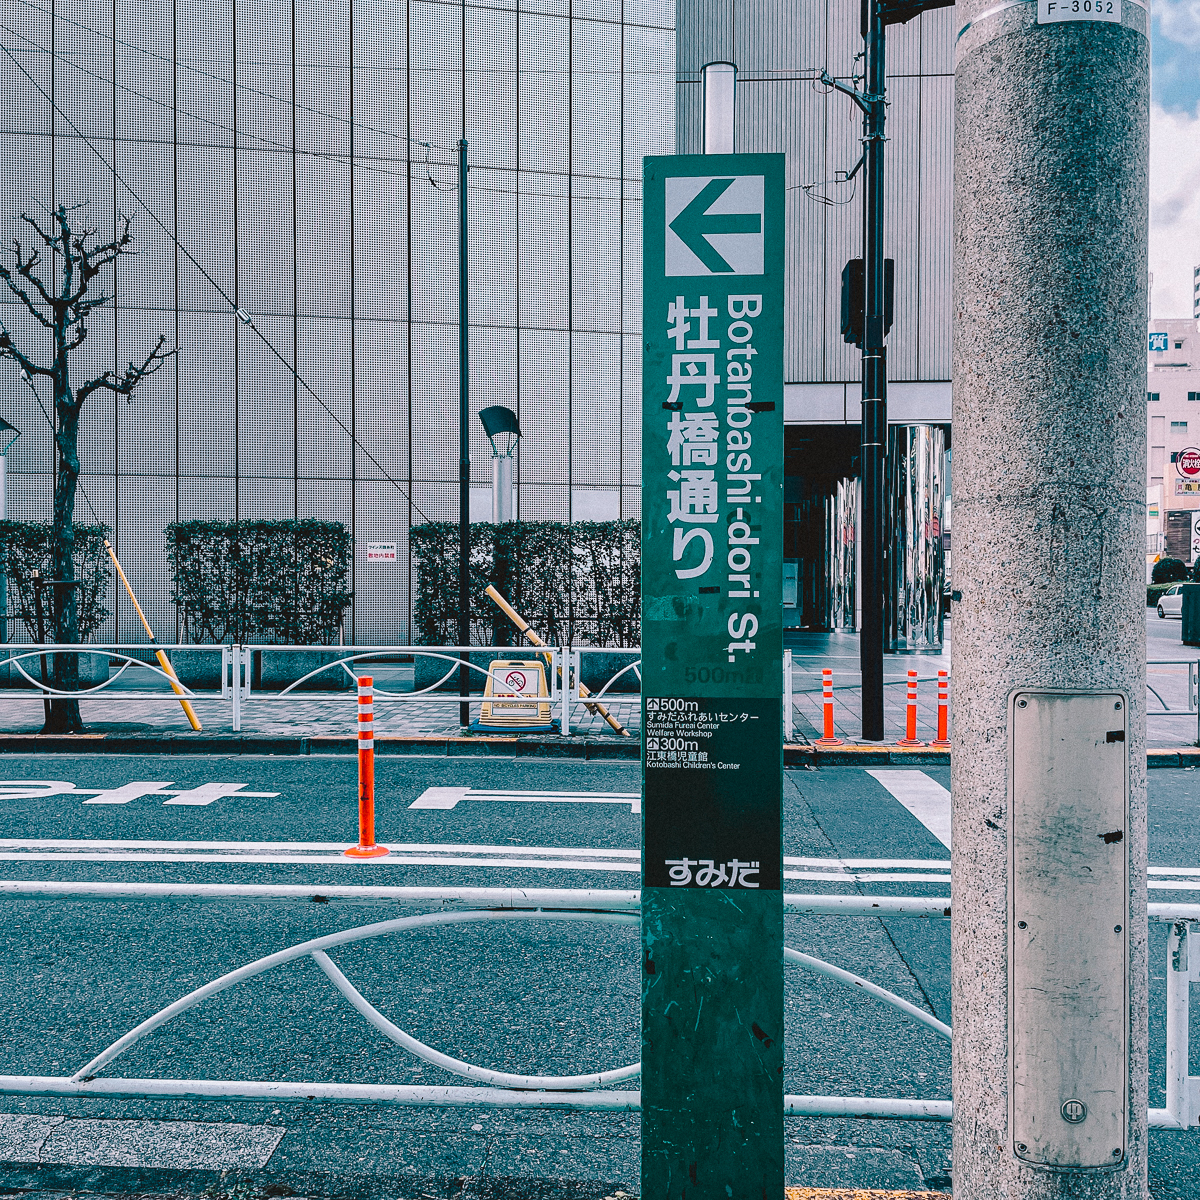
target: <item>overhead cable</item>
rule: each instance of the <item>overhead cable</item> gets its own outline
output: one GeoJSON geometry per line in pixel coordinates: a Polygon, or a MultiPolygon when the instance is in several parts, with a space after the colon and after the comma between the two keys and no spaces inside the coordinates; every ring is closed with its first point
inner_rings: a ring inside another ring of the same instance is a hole
{"type": "Polygon", "coordinates": [[[314,399],[351,441],[412,506],[415,511],[427,522],[431,520],[420,508],[413,497],[387,471],[297,370],[257,327],[249,313],[235,302],[121,175],[94,144],[62,110],[56,102],[29,73],[6,44],[0,43],[0,47],[21,73],[62,119],[96,156],[159,228],[198,271],[243,323],[252,329],[264,346],[295,379],[300,386],[314,399]]]}

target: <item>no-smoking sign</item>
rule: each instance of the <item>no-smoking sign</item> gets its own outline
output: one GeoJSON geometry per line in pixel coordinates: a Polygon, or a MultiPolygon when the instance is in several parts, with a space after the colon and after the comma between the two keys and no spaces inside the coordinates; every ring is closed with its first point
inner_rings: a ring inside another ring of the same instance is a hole
{"type": "Polygon", "coordinates": [[[1180,474],[1191,479],[1200,475],[1200,449],[1188,447],[1177,454],[1176,464],[1180,474]]]}

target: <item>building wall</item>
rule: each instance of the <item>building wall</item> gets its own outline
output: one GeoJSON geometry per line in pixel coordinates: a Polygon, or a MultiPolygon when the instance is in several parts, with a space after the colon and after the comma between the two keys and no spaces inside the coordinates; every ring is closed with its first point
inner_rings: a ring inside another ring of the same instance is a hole
{"type": "MultiPolygon", "coordinates": [[[[469,141],[472,508],[489,513],[490,451],[474,412],[496,402],[516,409],[525,435],[517,463],[518,516],[565,521],[639,513],[641,156],[672,151],[674,142],[674,0],[505,0],[467,5],[421,0],[185,0],[149,5],[123,0],[14,0],[4,41],[29,78],[8,63],[0,103],[0,244],[19,232],[19,214],[61,203],[87,203],[79,218],[108,234],[118,212],[133,215],[139,255],[120,264],[111,306],[93,315],[77,378],[126,363],[164,334],[179,353],[127,403],[100,392],[88,402],[81,434],[84,490],[114,541],[160,639],[178,635],[162,532],[169,521],[205,518],[321,518],[345,521],[357,540],[348,641],[402,643],[408,639],[412,576],[406,530],[425,519],[457,519],[458,408],[455,143],[469,141]],[[398,542],[398,565],[365,563],[367,541],[398,542]]],[[[54,467],[50,428],[12,364],[0,363],[0,412],[23,432],[9,455],[8,516],[48,520],[54,467]]],[[[141,640],[134,613],[117,594],[105,638],[141,640]]],[[[3,295],[0,316],[21,344],[38,346],[39,330],[3,295]]]]}
{"type": "Polygon", "coordinates": [[[1193,562],[1197,556],[1196,547],[1185,536],[1193,520],[1171,515],[1200,512],[1200,476],[1189,478],[1179,471],[1176,458],[1183,449],[1200,447],[1200,319],[1152,319],[1150,323],[1150,346],[1166,343],[1163,349],[1151,349],[1148,355],[1147,398],[1148,442],[1147,481],[1148,517],[1148,560],[1161,553],[1193,562]]]}
{"type": "MultiPolygon", "coordinates": [[[[680,152],[702,151],[701,66],[713,60],[733,61],[739,68],[735,137],[738,150],[787,153],[788,312],[785,342],[786,415],[788,422],[858,423],[858,388],[845,386],[860,379],[859,350],[843,342],[840,332],[840,278],[846,260],[861,255],[862,177],[849,184],[835,182],[836,172],[852,169],[861,152],[861,114],[851,100],[814,81],[821,68],[848,84],[862,48],[857,4],[827,5],[817,0],[762,0],[752,5],[735,5],[726,0],[680,0],[678,15],[678,140],[680,152]]],[[[885,254],[896,261],[895,319],[888,341],[891,389],[890,418],[894,421],[949,421],[951,357],[950,309],[952,93],[954,9],[929,11],[905,25],[890,27],[887,37],[887,116],[885,254]]]]}

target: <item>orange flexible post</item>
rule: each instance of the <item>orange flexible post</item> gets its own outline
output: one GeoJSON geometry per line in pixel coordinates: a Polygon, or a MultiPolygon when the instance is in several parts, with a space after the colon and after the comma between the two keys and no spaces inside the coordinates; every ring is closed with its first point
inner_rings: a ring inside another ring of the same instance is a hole
{"type": "Polygon", "coordinates": [[[938,670],[938,699],[937,738],[930,744],[936,747],[950,747],[951,743],[948,736],[948,673],[944,670],[938,670]]]}
{"type": "Polygon", "coordinates": [[[373,677],[359,677],[358,682],[358,775],[359,843],[343,852],[352,858],[374,858],[389,854],[388,848],[375,844],[374,815],[374,754],[373,731],[373,677]]]}
{"type": "Polygon", "coordinates": [[[832,669],[824,668],[822,672],[823,696],[823,736],[817,740],[816,745],[821,746],[838,746],[844,744],[843,740],[836,737],[833,712],[833,688],[832,669]]]}
{"type": "Polygon", "coordinates": [[[898,741],[897,745],[912,746],[924,746],[917,738],[917,672],[914,668],[908,671],[907,688],[906,736],[898,741]]]}

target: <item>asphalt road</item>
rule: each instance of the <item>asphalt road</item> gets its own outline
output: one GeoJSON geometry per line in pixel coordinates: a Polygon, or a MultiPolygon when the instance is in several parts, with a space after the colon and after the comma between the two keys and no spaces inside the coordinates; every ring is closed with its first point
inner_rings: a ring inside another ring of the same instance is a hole
{"type": "MultiPolygon", "coordinates": [[[[203,882],[297,882],[313,887],[347,884],[636,888],[640,825],[637,765],[390,757],[378,761],[378,841],[394,848],[390,858],[355,864],[337,852],[355,840],[355,764],[352,758],[7,756],[0,771],[0,878],[203,882]]],[[[236,1163],[240,1177],[338,1195],[599,1197],[638,1190],[638,1119],[633,1115],[300,1104],[27,1100],[0,1096],[0,1186],[163,1190],[212,1182],[215,1165],[236,1163]]],[[[5,902],[5,957],[0,963],[0,1073],[69,1075],[140,1020],[212,977],[307,938],[418,910],[363,903],[5,902]]],[[[519,923],[422,930],[337,950],[333,959],[369,999],[410,1034],[462,1059],[511,1072],[566,1073],[619,1066],[638,1059],[637,927],[519,923]]],[[[462,1083],[374,1033],[309,958],[226,991],[167,1024],[107,1069],[108,1076],[462,1083]]],[[[788,1093],[948,1097],[949,1045],[908,1018],[830,980],[788,967],[786,1021],[788,1093]]],[[[938,809],[949,771],[930,767],[917,772],[834,769],[786,772],[784,859],[948,860],[938,809]]],[[[864,1187],[948,1187],[949,1127],[937,1124],[788,1119],[788,1183],[864,1187]]],[[[788,918],[787,944],[869,977],[949,1022],[948,926],[939,922],[788,918]]],[[[1151,863],[1200,867],[1195,772],[1151,773],[1151,863]]],[[[1152,1196],[1190,1198],[1200,1169],[1200,1132],[1152,1134],[1152,1196]]],[[[785,863],[787,891],[946,895],[948,883],[889,879],[897,868],[880,867],[872,880],[814,878],[831,864],[785,863]]],[[[1152,934],[1151,1105],[1163,1104],[1163,930],[1152,934]]],[[[1154,899],[1195,899],[1158,891],[1154,899]]]]}

